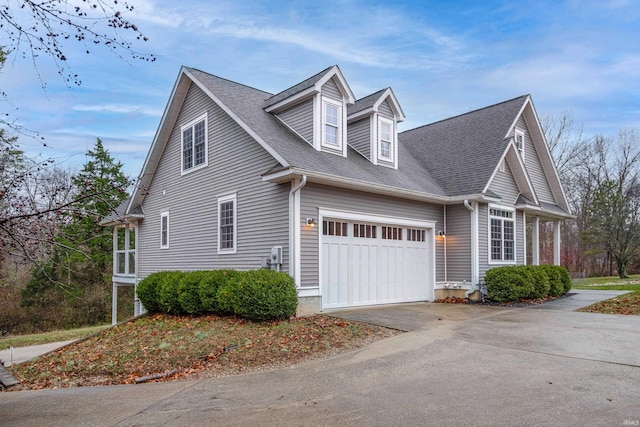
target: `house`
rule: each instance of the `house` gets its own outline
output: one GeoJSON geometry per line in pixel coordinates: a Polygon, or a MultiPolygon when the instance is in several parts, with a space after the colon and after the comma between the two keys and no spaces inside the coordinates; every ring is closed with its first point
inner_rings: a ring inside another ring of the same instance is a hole
{"type": "Polygon", "coordinates": [[[298,288],[301,314],[352,306],[431,300],[451,295],[476,297],[485,272],[496,265],[539,264],[539,225],[541,221],[554,221],[554,263],[560,263],[560,222],[572,216],[530,95],[526,95],[401,133],[397,126],[406,116],[390,87],[357,100],[338,66],[333,66],[275,95],[185,66],[180,71],[130,200],[101,224],[114,227],[114,294],[120,286],[134,286],[140,279],[158,270],[235,269],[274,268],[291,274],[298,288]]]}

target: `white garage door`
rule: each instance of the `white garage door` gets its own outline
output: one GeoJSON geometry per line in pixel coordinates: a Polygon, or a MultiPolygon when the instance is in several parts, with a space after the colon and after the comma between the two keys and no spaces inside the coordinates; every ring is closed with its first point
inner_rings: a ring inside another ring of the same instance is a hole
{"type": "Polygon", "coordinates": [[[339,219],[324,218],[322,222],[321,239],[321,280],[322,304],[324,309],[354,306],[428,300],[432,298],[433,280],[433,230],[425,228],[339,219]]]}

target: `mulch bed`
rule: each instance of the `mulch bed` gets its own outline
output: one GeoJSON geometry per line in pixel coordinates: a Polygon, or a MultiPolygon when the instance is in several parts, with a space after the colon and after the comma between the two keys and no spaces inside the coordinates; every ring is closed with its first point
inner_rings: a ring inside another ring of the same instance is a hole
{"type": "Polygon", "coordinates": [[[436,303],[459,304],[464,304],[486,306],[513,307],[527,307],[540,304],[557,299],[569,297],[575,295],[575,293],[567,293],[557,297],[550,297],[535,299],[520,299],[519,301],[511,302],[497,302],[486,298],[483,300],[468,300],[464,298],[454,297],[448,297],[443,299],[439,299],[434,301],[436,303]]]}

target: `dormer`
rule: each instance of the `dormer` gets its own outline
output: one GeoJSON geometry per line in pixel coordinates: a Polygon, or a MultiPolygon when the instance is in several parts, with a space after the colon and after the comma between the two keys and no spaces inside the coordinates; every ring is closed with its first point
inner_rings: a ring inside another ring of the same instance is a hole
{"type": "Polygon", "coordinates": [[[348,110],[348,132],[349,144],[374,164],[398,169],[398,147],[397,124],[406,118],[392,90],[388,87],[355,102],[348,110]]]}
{"type": "Polygon", "coordinates": [[[317,150],[331,153],[347,157],[347,105],[354,104],[355,98],[338,66],[332,66],[310,78],[292,87],[269,98],[265,101],[264,110],[273,114],[292,130],[317,150]]]}

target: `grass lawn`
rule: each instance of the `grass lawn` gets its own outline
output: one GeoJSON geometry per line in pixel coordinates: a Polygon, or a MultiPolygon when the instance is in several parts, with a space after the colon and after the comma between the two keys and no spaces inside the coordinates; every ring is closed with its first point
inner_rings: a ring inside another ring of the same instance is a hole
{"type": "Polygon", "coordinates": [[[628,278],[622,279],[617,276],[610,276],[581,279],[574,279],[572,282],[572,288],[577,289],[589,289],[612,290],[625,290],[640,291],[640,274],[638,275],[632,275],[628,278]]]}
{"type": "Polygon", "coordinates": [[[289,366],[303,361],[335,354],[357,348],[383,338],[397,335],[399,331],[320,315],[275,322],[253,322],[233,317],[203,316],[199,317],[150,315],[105,330],[89,338],[28,362],[12,366],[9,371],[22,382],[9,390],[17,390],[102,385],[127,384],[152,380],[221,376],[271,368],[289,366]]]}
{"type": "Polygon", "coordinates": [[[16,348],[34,345],[44,344],[48,343],[78,339],[86,337],[101,331],[109,327],[109,325],[101,325],[99,326],[87,327],[75,329],[55,331],[37,334],[8,336],[0,338],[0,350],[4,350],[9,348],[12,346],[16,348]]]}
{"type": "Polygon", "coordinates": [[[576,289],[595,290],[610,290],[631,291],[633,292],[596,303],[578,310],[582,312],[591,312],[609,314],[640,315],[640,275],[633,275],[628,278],[622,279],[617,276],[601,277],[581,279],[575,279],[572,284],[572,288],[576,289]]]}

